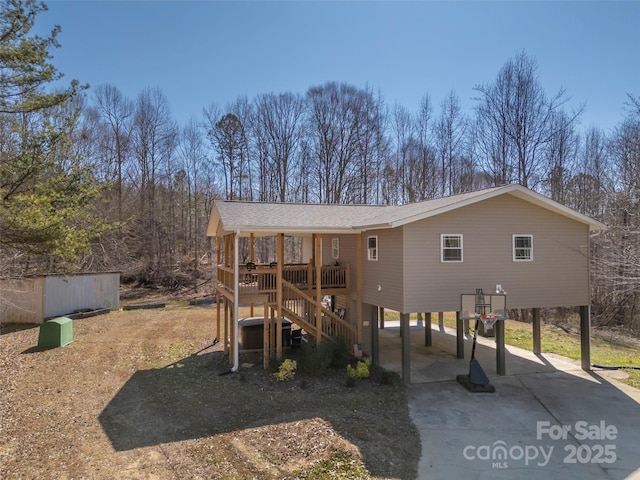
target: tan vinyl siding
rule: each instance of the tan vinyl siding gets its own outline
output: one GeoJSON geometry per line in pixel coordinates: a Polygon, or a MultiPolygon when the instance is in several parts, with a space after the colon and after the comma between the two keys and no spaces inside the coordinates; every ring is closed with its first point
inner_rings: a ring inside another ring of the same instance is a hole
{"type": "Polygon", "coordinates": [[[342,308],[346,309],[347,315],[345,319],[355,325],[356,317],[356,309],[355,292],[357,271],[356,267],[357,263],[356,251],[357,235],[353,234],[349,235],[322,235],[322,249],[323,265],[334,265],[337,260],[341,265],[345,265],[349,264],[350,270],[350,274],[349,283],[351,288],[352,296],[340,295],[335,295],[335,309],[342,308]],[[332,256],[332,238],[339,238],[339,259],[335,260],[332,256]]]}
{"type": "Polygon", "coordinates": [[[353,234],[351,235],[322,235],[322,261],[323,265],[334,265],[338,260],[342,266],[343,265],[349,264],[350,268],[350,284],[353,290],[355,288],[356,276],[356,242],[357,236],[353,234]],[[335,260],[332,256],[332,238],[339,238],[339,259],[335,260]]]}
{"type": "Polygon", "coordinates": [[[482,288],[488,293],[494,292],[497,283],[507,291],[507,308],[551,307],[584,305],[589,303],[588,244],[588,226],[559,215],[510,195],[504,195],[405,226],[405,287],[404,312],[457,310],[460,303],[460,293],[474,293],[476,288],[482,288]],[[444,233],[463,234],[464,262],[441,263],[440,237],[444,233]],[[533,262],[513,262],[513,234],[533,235],[533,262]]]}
{"type": "Polygon", "coordinates": [[[356,254],[356,234],[342,235],[332,234],[334,235],[322,235],[322,261],[323,265],[334,265],[338,261],[343,265],[347,263],[350,263],[352,267],[355,266],[356,254]],[[332,239],[337,238],[339,239],[339,259],[332,258],[332,239]]]}
{"type": "Polygon", "coordinates": [[[370,231],[362,233],[363,297],[363,302],[395,310],[401,311],[402,304],[404,280],[403,267],[403,228],[370,231]],[[374,235],[378,237],[378,261],[367,260],[367,238],[374,235]],[[380,284],[380,290],[377,289],[380,284]]]}

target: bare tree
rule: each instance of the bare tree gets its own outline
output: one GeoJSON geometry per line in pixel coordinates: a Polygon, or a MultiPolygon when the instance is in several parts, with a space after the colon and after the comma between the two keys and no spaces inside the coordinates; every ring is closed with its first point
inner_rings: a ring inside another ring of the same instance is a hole
{"type": "Polygon", "coordinates": [[[138,187],[140,208],[137,217],[138,254],[144,261],[147,274],[154,278],[158,276],[166,254],[165,238],[162,234],[166,224],[161,213],[162,202],[158,189],[167,179],[171,178],[173,171],[172,161],[177,139],[177,128],[172,118],[167,99],[158,88],[145,90],[139,94],[136,100],[132,131],[133,153],[136,161],[135,170],[131,172],[129,180],[138,187]]]}
{"type": "Polygon", "coordinates": [[[546,174],[546,179],[545,183],[549,196],[553,199],[563,204],[567,202],[567,185],[574,174],[576,158],[578,153],[579,143],[579,138],[574,128],[574,123],[566,113],[562,110],[558,110],[552,114],[550,122],[550,128],[552,133],[545,152],[546,174]]]}
{"type": "Polygon", "coordinates": [[[384,106],[384,101],[381,95],[375,96],[371,90],[363,90],[360,95],[362,103],[362,116],[364,121],[359,123],[360,131],[357,137],[357,174],[356,184],[353,189],[353,195],[349,202],[363,204],[378,203],[379,193],[379,180],[382,158],[387,154],[388,144],[385,132],[385,127],[387,119],[384,106]]]}
{"type": "Polygon", "coordinates": [[[475,88],[484,95],[478,99],[478,104],[475,109],[476,113],[474,144],[478,152],[482,169],[490,180],[492,186],[498,186],[513,182],[516,178],[514,160],[514,145],[508,134],[508,123],[512,85],[509,79],[499,75],[494,85],[475,88]]]}
{"type": "Polygon", "coordinates": [[[441,169],[440,173],[441,177],[440,186],[442,195],[459,193],[460,164],[465,147],[468,122],[461,110],[458,97],[452,90],[441,103],[441,113],[436,122],[435,132],[436,154],[441,169]]]}
{"type": "Polygon", "coordinates": [[[381,198],[382,204],[389,205],[395,205],[400,204],[402,200],[400,196],[401,189],[400,182],[401,175],[396,169],[394,160],[391,156],[387,156],[384,161],[380,179],[381,198]]]}
{"type": "Polygon", "coordinates": [[[358,167],[363,159],[362,136],[369,131],[366,127],[369,122],[369,107],[374,104],[371,92],[345,84],[331,82],[324,85],[310,88],[307,93],[308,109],[308,131],[318,183],[317,199],[321,202],[334,203],[342,203],[354,198],[353,192],[359,188],[358,167]]]}
{"type": "Polygon", "coordinates": [[[179,214],[182,225],[182,232],[184,245],[183,254],[192,254],[193,267],[197,272],[201,251],[200,246],[206,234],[203,226],[208,216],[203,204],[203,194],[200,183],[202,174],[206,168],[206,151],[203,139],[202,131],[196,120],[192,118],[182,130],[178,151],[182,164],[181,174],[176,179],[177,184],[180,177],[184,177],[183,185],[187,188],[180,188],[181,194],[186,189],[186,200],[183,204],[179,214]]]}
{"type": "Polygon", "coordinates": [[[95,109],[106,131],[101,145],[103,152],[107,155],[105,159],[109,165],[113,165],[113,175],[115,183],[117,210],[117,220],[121,222],[124,220],[123,213],[123,171],[131,145],[132,123],[134,111],[133,103],[128,99],[114,86],[110,84],[96,86],[94,93],[95,109]]]}
{"type": "MultiPolygon", "coordinates": [[[[480,96],[477,100],[478,144],[485,157],[483,164],[486,171],[496,182],[517,181],[524,186],[535,187],[542,178],[541,163],[545,149],[556,133],[553,123],[553,115],[568,101],[563,88],[551,97],[547,97],[538,79],[537,62],[522,51],[503,66],[495,82],[475,87],[480,96]]],[[[582,107],[567,118],[562,128],[575,123],[582,111],[582,107]]]]}
{"type": "Polygon", "coordinates": [[[388,189],[394,182],[399,190],[397,194],[399,203],[414,202],[434,197],[437,193],[438,177],[434,150],[431,144],[433,135],[432,115],[429,97],[425,96],[422,101],[419,113],[414,117],[403,107],[396,105],[392,114],[391,129],[393,133],[395,153],[393,165],[389,164],[386,170],[387,199],[391,198],[388,189]],[[392,173],[397,175],[397,180],[392,182],[389,177],[392,173]]]}
{"type": "Polygon", "coordinates": [[[213,115],[219,113],[215,106],[205,111],[205,128],[211,144],[215,151],[219,169],[224,174],[225,198],[232,200],[245,198],[243,188],[245,177],[250,171],[248,164],[247,137],[244,124],[236,114],[232,113],[225,114],[219,117],[213,115]]]}
{"type": "Polygon", "coordinates": [[[421,100],[418,114],[416,120],[416,130],[419,152],[419,165],[418,169],[419,173],[415,177],[418,184],[416,188],[416,200],[422,200],[435,198],[438,194],[438,170],[436,162],[434,146],[434,127],[433,110],[430,96],[426,93],[421,100]]]}
{"type": "Polygon", "coordinates": [[[255,123],[254,120],[255,114],[253,102],[250,102],[246,96],[240,96],[235,101],[230,103],[227,107],[227,111],[231,113],[237,117],[243,127],[243,154],[239,163],[238,176],[238,186],[239,198],[252,201],[254,198],[254,157],[251,143],[249,139],[253,134],[252,127],[255,123]]]}
{"type": "Polygon", "coordinates": [[[414,124],[412,116],[406,108],[396,103],[393,108],[391,116],[391,129],[393,133],[395,154],[393,169],[398,176],[398,186],[400,190],[398,194],[401,202],[414,201],[407,198],[416,196],[408,193],[408,190],[413,190],[411,183],[414,179],[410,177],[409,157],[412,153],[415,158],[415,152],[416,144],[414,134],[414,124]]]}
{"type": "Polygon", "coordinates": [[[289,93],[279,95],[271,94],[259,95],[255,101],[255,120],[253,130],[260,160],[260,176],[263,181],[260,198],[264,200],[277,200],[282,202],[295,199],[295,193],[291,188],[293,180],[300,173],[300,148],[304,132],[303,125],[305,106],[303,97],[289,93]]]}
{"type": "Polygon", "coordinates": [[[600,321],[605,324],[624,325],[636,332],[640,332],[640,167],[640,109],[633,108],[632,103],[628,116],[614,131],[610,142],[609,155],[615,169],[613,173],[614,178],[607,196],[606,209],[603,213],[603,220],[610,226],[605,233],[596,238],[596,253],[593,264],[594,305],[600,321]]]}
{"type": "Polygon", "coordinates": [[[225,197],[226,182],[219,179],[225,178],[225,174],[222,170],[220,164],[217,160],[216,145],[211,133],[214,126],[221,117],[221,111],[217,104],[211,103],[208,107],[203,108],[202,115],[201,128],[205,136],[209,140],[206,164],[208,164],[203,177],[206,183],[207,198],[205,202],[205,210],[210,211],[214,197],[225,197]]]}
{"type": "Polygon", "coordinates": [[[631,117],[636,116],[640,116],[640,96],[635,96],[631,94],[627,94],[627,100],[625,104],[626,109],[631,117]]]}

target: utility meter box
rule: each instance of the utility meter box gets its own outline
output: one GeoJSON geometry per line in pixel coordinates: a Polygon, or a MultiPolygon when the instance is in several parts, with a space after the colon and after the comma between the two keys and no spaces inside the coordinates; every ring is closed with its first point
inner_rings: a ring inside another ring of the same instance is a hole
{"type": "Polygon", "coordinates": [[[59,317],[48,321],[47,321],[40,325],[38,343],[38,347],[47,348],[52,348],[67,345],[73,341],[73,320],[67,317],[59,317]]]}

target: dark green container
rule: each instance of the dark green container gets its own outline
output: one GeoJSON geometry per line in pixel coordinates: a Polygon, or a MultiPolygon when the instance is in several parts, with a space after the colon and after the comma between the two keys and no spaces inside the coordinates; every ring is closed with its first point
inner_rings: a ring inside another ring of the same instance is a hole
{"type": "Polygon", "coordinates": [[[38,343],[38,347],[47,348],[52,348],[67,345],[73,341],[73,321],[67,317],[59,317],[45,322],[40,326],[38,343]]]}

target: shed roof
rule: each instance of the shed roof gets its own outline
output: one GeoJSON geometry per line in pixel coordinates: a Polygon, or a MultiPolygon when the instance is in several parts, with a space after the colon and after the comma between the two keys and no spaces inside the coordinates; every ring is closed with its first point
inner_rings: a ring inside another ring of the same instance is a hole
{"type": "Polygon", "coordinates": [[[605,229],[606,225],[520,185],[514,184],[397,206],[322,204],[276,203],[215,200],[206,235],[213,236],[235,231],[243,235],[253,233],[257,235],[321,233],[356,233],[367,230],[398,227],[498,196],[509,194],[589,226],[591,231],[598,232],[605,229]]]}

